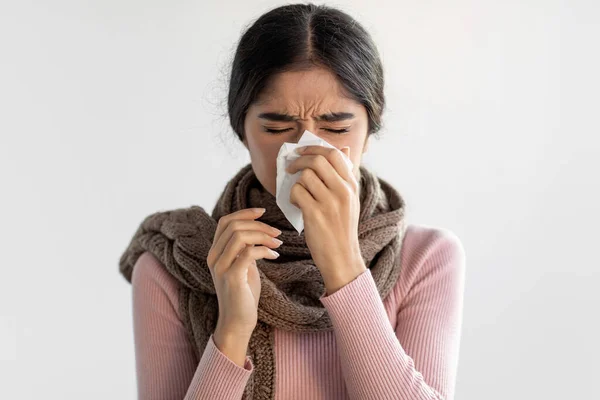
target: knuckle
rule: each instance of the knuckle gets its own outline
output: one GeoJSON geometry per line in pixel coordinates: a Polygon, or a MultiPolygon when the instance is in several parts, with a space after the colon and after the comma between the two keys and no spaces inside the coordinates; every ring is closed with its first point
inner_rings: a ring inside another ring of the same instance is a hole
{"type": "Polygon", "coordinates": [[[326,165],[324,164],[330,162],[324,157],[325,156],[319,155],[315,158],[315,162],[319,167],[323,167],[326,165]]]}
{"type": "Polygon", "coordinates": [[[306,169],[302,170],[298,179],[300,181],[306,182],[307,176],[307,170],[309,169],[306,169]]]}
{"type": "Polygon", "coordinates": [[[348,185],[344,185],[344,189],[345,188],[342,192],[341,195],[344,201],[348,201],[352,198],[353,194],[353,192],[352,187],[348,185]]]}
{"type": "MultiPolygon", "coordinates": [[[[299,186],[300,185],[297,181],[292,187],[290,190],[290,197],[294,197],[295,193],[300,189],[299,186]]],[[[301,179],[300,177],[299,181],[301,179]]],[[[294,204],[293,201],[292,204],[294,204]]]]}
{"type": "Polygon", "coordinates": [[[330,160],[334,160],[336,158],[341,161],[343,161],[343,157],[341,151],[337,151],[337,149],[331,149],[329,153],[328,152],[328,157],[330,160]]]}
{"type": "Polygon", "coordinates": [[[226,215],[219,218],[217,225],[218,229],[219,227],[221,228],[228,223],[229,219],[229,215],[226,215]]]}
{"type": "Polygon", "coordinates": [[[239,230],[241,226],[243,223],[243,221],[239,220],[235,220],[230,223],[230,225],[231,229],[235,231],[239,230]]]}
{"type": "Polygon", "coordinates": [[[242,231],[236,230],[238,231],[234,231],[231,238],[234,243],[237,243],[242,241],[244,235],[242,231]]]}
{"type": "Polygon", "coordinates": [[[220,279],[221,275],[221,271],[222,269],[221,265],[222,263],[218,261],[214,264],[214,266],[211,272],[214,274],[214,278],[216,279],[220,279]]]}

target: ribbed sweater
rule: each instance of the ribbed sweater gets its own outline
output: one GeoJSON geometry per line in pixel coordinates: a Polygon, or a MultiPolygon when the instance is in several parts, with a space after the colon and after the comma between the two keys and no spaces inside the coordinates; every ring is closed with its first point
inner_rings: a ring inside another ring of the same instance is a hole
{"type": "MultiPolygon", "coordinates": [[[[461,333],[465,267],[465,253],[460,239],[450,230],[414,224],[408,225],[403,244],[400,275],[391,293],[382,301],[369,269],[335,292],[319,298],[331,318],[334,330],[329,332],[301,333],[274,329],[276,377],[275,382],[275,400],[353,399],[390,400],[453,399],[461,333]]],[[[196,399],[240,400],[254,365],[247,356],[244,368],[239,366],[218,349],[211,335],[200,361],[195,357],[192,343],[188,340],[178,306],[178,283],[152,254],[145,252],[137,260],[132,277],[133,320],[138,398],[169,400],[196,399]]]]}

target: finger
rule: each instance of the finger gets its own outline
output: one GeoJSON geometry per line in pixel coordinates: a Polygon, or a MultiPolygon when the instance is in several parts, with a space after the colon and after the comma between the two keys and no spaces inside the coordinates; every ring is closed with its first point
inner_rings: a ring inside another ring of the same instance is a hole
{"type": "Polygon", "coordinates": [[[323,155],[305,156],[307,167],[303,169],[298,181],[311,195],[318,203],[326,202],[331,199],[332,195],[338,198],[345,198],[349,190],[349,185],[338,174],[328,160],[323,155]]]}
{"type": "Polygon", "coordinates": [[[228,231],[224,232],[219,241],[227,241],[222,251],[218,253],[214,268],[215,272],[219,273],[223,273],[228,269],[241,252],[254,248],[254,245],[261,244],[261,245],[275,248],[279,246],[271,235],[257,230],[236,230],[229,235],[228,231]]]}
{"type": "MultiPolygon", "coordinates": [[[[233,231],[238,230],[255,230],[264,232],[272,236],[277,236],[281,234],[281,231],[269,225],[262,222],[249,219],[233,219],[228,217],[235,215],[244,215],[244,213],[236,212],[222,217],[219,221],[219,225],[223,219],[222,226],[218,227],[217,231],[214,236],[212,245],[207,258],[207,262],[209,267],[213,265],[219,257],[225,247],[231,236],[233,231]],[[228,232],[224,237],[224,232],[228,232]]],[[[248,213],[244,216],[248,218],[248,213]]]]}
{"type": "Polygon", "coordinates": [[[278,257],[278,253],[264,246],[256,246],[252,247],[248,247],[239,254],[239,255],[227,270],[223,272],[223,277],[227,279],[232,279],[238,282],[244,283],[247,282],[247,275],[249,266],[257,260],[262,258],[275,259],[278,257]]]}
{"type": "Polygon", "coordinates": [[[224,216],[219,219],[216,231],[214,237],[218,238],[222,232],[226,229],[230,222],[236,220],[253,220],[261,216],[264,213],[259,213],[255,212],[253,208],[246,208],[248,209],[243,209],[224,216]]]}
{"type": "MultiPolygon", "coordinates": [[[[358,191],[359,186],[358,177],[357,179],[358,174],[357,173],[359,166],[357,165],[353,165],[350,172],[350,182],[355,191],[358,191]]],[[[351,150],[349,146],[344,146],[341,150],[346,156],[349,160],[351,156],[351,150]]]]}
{"type": "Polygon", "coordinates": [[[329,149],[324,156],[334,168],[337,173],[345,182],[350,184],[354,187],[357,182],[353,172],[348,166],[345,161],[343,153],[349,158],[350,151],[350,147],[346,146],[343,150],[338,151],[337,149],[329,149]]]}
{"type": "Polygon", "coordinates": [[[350,184],[352,188],[357,188],[358,184],[353,172],[349,169],[341,153],[335,148],[329,148],[321,146],[308,146],[306,151],[288,167],[290,169],[290,173],[294,173],[298,170],[306,168],[310,168],[314,170],[319,177],[330,190],[337,191],[345,189],[343,184],[350,184]]]}
{"type": "MultiPolygon", "coordinates": [[[[326,201],[331,197],[330,190],[312,168],[306,168],[301,171],[297,184],[306,190],[306,194],[310,196],[310,199],[305,195],[301,194],[301,196],[293,199],[297,200],[301,206],[308,206],[315,201],[319,202],[326,201]],[[303,199],[304,201],[300,203],[303,199]]],[[[290,193],[290,201],[292,201],[292,196],[290,193]]],[[[300,191],[296,193],[304,193],[304,191],[300,191]]]]}
{"type": "Polygon", "coordinates": [[[317,201],[309,191],[306,187],[299,183],[300,181],[293,185],[290,191],[290,203],[295,205],[302,210],[306,210],[317,207],[317,201]]]}
{"type": "Polygon", "coordinates": [[[259,221],[238,220],[234,220],[229,222],[225,229],[218,238],[213,239],[213,247],[217,255],[220,254],[230,240],[235,231],[257,231],[262,232],[272,237],[281,234],[281,231],[269,225],[259,221]]]}

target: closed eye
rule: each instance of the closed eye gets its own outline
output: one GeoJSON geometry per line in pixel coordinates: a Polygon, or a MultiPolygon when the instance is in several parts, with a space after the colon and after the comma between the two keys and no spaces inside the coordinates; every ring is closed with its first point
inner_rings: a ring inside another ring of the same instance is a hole
{"type": "MultiPolygon", "coordinates": [[[[281,133],[292,130],[295,128],[290,128],[279,130],[266,128],[266,131],[270,133],[281,133]]],[[[342,133],[349,132],[349,129],[347,128],[339,129],[337,130],[333,129],[321,128],[323,129],[330,132],[335,133],[342,133]]]]}

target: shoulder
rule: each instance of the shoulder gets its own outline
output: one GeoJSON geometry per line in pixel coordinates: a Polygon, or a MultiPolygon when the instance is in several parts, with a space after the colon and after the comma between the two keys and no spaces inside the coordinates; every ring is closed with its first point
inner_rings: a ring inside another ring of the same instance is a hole
{"type": "Polygon", "coordinates": [[[152,234],[161,234],[171,240],[181,237],[189,237],[209,226],[212,221],[212,217],[207,213],[203,207],[195,205],[190,206],[156,211],[146,216],[140,224],[132,239],[132,244],[141,235],[149,233],[152,234]]]}
{"type": "Polygon", "coordinates": [[[143,298],[143,301],[151,302],[155,304],[161,302],[164,304],[169,304],[178,315],[179,311],[179,284],[175,278],[169,273],[161,262],[151,253],[147,251],[140,255],[134,265],[132,275],[132,286],[135,298],[143,298]]]}
{"type": "Polygon", "coordinates": [[[446,279],[446,281],[456,286],[461,286],[465,271],[465,251],[461,239],[452,231],[445,228],[419,224],[410,224],[407,228],[403,241],[401,259],[401,273],[395,289],[402,298],[412,289],[419,285],[435,284],[440,283],[440,278],[446,279]]]}
{"type": "Polygon", "coordinates": [[[454,232],[448,229],[440,227],[436,227],[422,224],[410,224],[407,228],[403,244],[404,247],[407,251],[403,254],[415,257],[422,257],[427,255],[431,256],[433,252],[438,255],[464,255],[464,248],[461,240],[454,232]]]}

